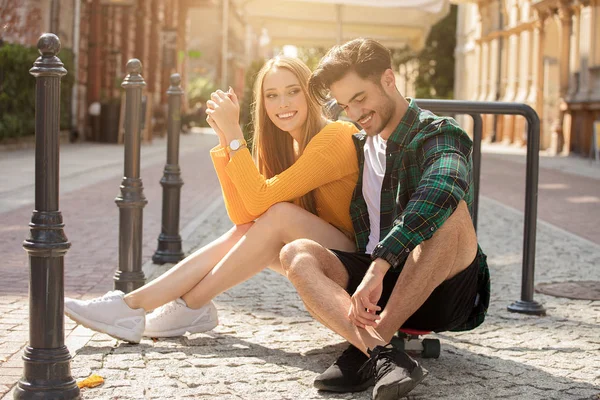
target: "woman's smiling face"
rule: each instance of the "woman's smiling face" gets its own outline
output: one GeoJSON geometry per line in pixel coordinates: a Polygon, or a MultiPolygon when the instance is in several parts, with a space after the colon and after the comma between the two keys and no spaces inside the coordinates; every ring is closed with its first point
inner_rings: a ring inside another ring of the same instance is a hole
{"type": "Polygon", "coordinates": [[[299,132],[306,121],[308,113],[308,108],[306,96],[303,92],[297,76],[288,69],[275,67],[265,75],[263,83],[263,98],[267,115],[276,126],[282,130],[290,133],[293,137],[297,137],[294,133],[299,132]]]}

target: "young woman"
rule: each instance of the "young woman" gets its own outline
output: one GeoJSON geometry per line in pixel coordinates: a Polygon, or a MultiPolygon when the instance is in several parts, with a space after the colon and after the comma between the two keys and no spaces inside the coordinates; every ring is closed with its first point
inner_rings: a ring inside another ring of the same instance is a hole
{"type": "Polygon", "coordinates": [[[252,157],[244,140],[239,124],[239,103],[232,90],[214,92],[207,104],[207,119],[219,136],[219,144],[210,152],[222,189],[228,214],[235,226],[216,240],[193,253],[159,278],[126,295],[119,291],[112,291],[101,297],[85,301],[65,298],[65,314],[86,327],[137,344],[143,335],[151,337],[181,336],[186,332],[203,332],[214,328],[218,322],[216,309],[211,300],[219,294],[268,267],[281,272],[278,254],[285,244],[300,238],[310,238],[329,248],[354,251],[354,242],[349,207],[358,174],[358,166],[352,135],[358,130],[350,123],[328,121],[322,116],[320,106],[308,96],[307,87],[310,71],[301,61],[293,58],[277,57],[267,62],[258,74],[254,90],[254,132],[252,157]]]}

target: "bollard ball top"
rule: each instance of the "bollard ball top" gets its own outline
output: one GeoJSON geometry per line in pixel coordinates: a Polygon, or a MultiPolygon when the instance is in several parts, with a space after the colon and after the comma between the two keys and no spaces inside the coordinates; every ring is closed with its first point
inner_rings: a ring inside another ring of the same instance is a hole
{"type": "Polygon", "coordinates": [[[180,74],[176,73],[175,73],[170,76],[170,82],[172,86],[179,86],[181,82],[181,78],[180,74]]]}
{"type": "Polygon", "coordinates": [[[55,34],[51,33],[45,33],[40,36],[37,45],[37,47],[41,55],[45,57],[54,57],[60,51],[61,45],[59,38],[55,34]]]}
{"type": "Polygon", "coordinates": [[[142,65],[140,60],[133,58],[135,59],[130,59],[127,63],[126,67],[128,74],[140,74],[142,69],[142,65]]]}

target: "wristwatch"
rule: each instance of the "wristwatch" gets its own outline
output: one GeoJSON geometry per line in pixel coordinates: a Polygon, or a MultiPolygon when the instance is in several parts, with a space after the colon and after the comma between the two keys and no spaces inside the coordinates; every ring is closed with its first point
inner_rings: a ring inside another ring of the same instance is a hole
{"type": "Polygon", "coordinates": [[[242,148],[242,147],[246,147],[247,145],[246,141],[243,139],[233,139],[226,148],[228,153],[230,153],[232,151],[236,151],[242,148]]]}

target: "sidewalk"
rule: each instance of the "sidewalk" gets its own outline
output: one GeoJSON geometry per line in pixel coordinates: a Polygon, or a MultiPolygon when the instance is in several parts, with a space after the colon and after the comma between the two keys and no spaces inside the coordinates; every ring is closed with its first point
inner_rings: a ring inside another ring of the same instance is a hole
{"type": "MultiPolygon", "coordinates": [[[[345,347],[341,339],[310,318],[292,286],[280,275],[268,271],[216,298],[221,324],[212,332],[173,339],[145,340],[139,345],[129,345],[75,325],[66,317],[67,346],[74,356],[71,372],[78,381],[94,372],[106,378],[103,386],[81,392],[86,399],[194,398],[199,399],[370,399],[370,391],[356,394],[322,394],[312,388],[312,380],[330,364],[345,347]]],[[[442,356],[437,360],[421,360],[431,375],[409,395],[411,399],[591,399],[600,394],[600,302],[580,301],[536,295],[536,299],[544,304],[548,312],[547,317],[529,317],[507,312],[505,307],[520,296],[523,217],[518,207],[510,208],[496,200],[482,184],[478,235],[491,267],[493,288],[492,303],[485,323],[473,332],[441,334],[442,356]]],[[[61,206],[66,224],[66,232],[73,244],[66,257],[66,291],[68,295],[92,297],[111,289],[117,255],[118,211],[113,201],[118,191],[120,171],[106,167],[115,176],[82,183],[62,198],[61,206]]],[[[22,372],[21,350],[27,339],[27,257],[20,247],[31,213],[31,205],[0,212],[0,246],[6,257],[0,271],[5,279],[0,285],[0,395],[10,390],[22,372]]],[[[183,138],[181,163],[185,185],[182,190],[182,230],[187,251],[207,243],[230,227],[206,150],[217,140],[213,137],[197,135],[183,138]]],[[[539,222],[537,236],[536,282],[562,281],[572,279],[600,280],[600,245],[545,222],[539,222]]],[[[160,227],[160,178],[164,162],[157,142],[146,152],[156,152],[156,162],[147,161],[142,173],[148,204],[144,211],[144,259],[148,260],[154,251],[160,227]]],[[[506,196],[512,182],[507,178],[497,185],[506,196]]],[[[155,276],[160,269],[146,262],[146,276],[155,276]]],[[[482,182],[489,182],[492,169],[483,166],[482,182]]],[[[518,162],[495,156],[502,163],[518,169],[518,162]]],[[[64,149],[63,162],[69,160],[69,150],[64,149]]],[[[12,392],[2,398],[12,400],[12,392]]],[[[107,155],[100,160],[110,163],[107,155]]]]}
{"type": "MultiPolygon", "coordinates": [[[[582,157],[576,154],[572,154],[568,156],[550,156],[544,151],[540,151],[539,162],[540,168],[554,170],[569,174],[600,180],[600,162],[597,161],[591,162],[589,158],[582,157]]],[[[520,147],[498,143],[482,143],[482,153],[502,158],[520,164],[525,164],[526,146],[520,147]]]]}
{"type": "MultiPolygon", "coordinates": [[[[591,164],[588,160],[575,155],[567,157],[549,157],[540,152],[538,196],[538,218],[600,245],[600,163],[591,164]]],[[[525,149],[494,144],[482,146],[481,194],[520,211],[524,211],[526,159],[525,149]]]]}
{"type": "MultiPolygon", "coordinates": [[[[123,146],[85,143],[63,146],[61,154],[61,199],[60,206],[65,224],[65,232],[72,245],[65,258],[65,293],[70,296],[94,296],[102,294],[111,289],[118,258],[118,209],[113,199],[118,195],[123,172],[123,146]]],[[[22,242],[26,238],[33,208],[34,190],[34,150],[3,152],[0,158],[0,169],[7,172],[0,177],[0,252],[3,256],[3,262],[0,266],[0,374],[0,393],[4,394],[22,373],[21,351],[28,339],[28,281],[29,267],[27,254],[22,248],[22,242]],[[10,170],[19,172],[11,175],[10,170]]],[[[196,230],[203,215],[222,204],[220,187],[206,152],[218,141],[214,135],[182,135],[180,162],[184,184],[181,195],[181,235],[186,237],[196,230]]],[[[153,144],[142,146],[142,178],[148,203],[144,209],[143,238],[143,260],[150,260],[156,248],[161,225],[162,189],[159,183],[162,176],[166,157],[166,139],[157,139],[153,144]]],[[[75,326],[67,319],[64,333],[70,334],[75,326]]]]}

